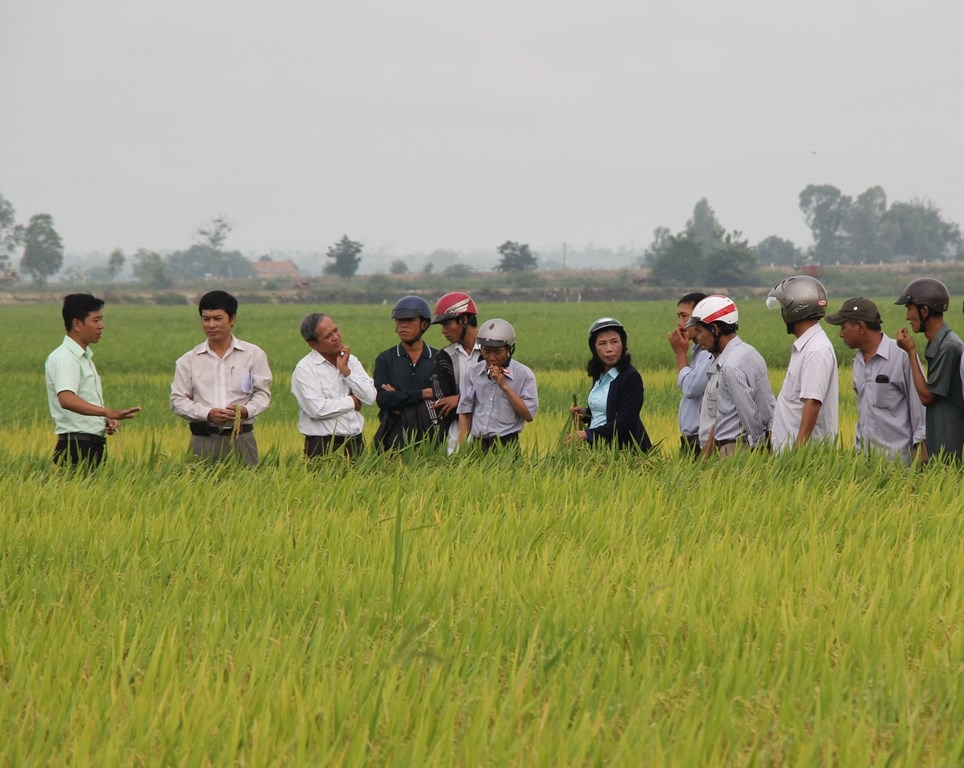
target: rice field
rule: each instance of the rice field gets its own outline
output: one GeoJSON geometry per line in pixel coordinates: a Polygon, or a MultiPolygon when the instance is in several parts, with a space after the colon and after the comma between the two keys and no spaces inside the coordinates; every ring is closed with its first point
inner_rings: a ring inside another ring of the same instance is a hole
{"type": "MultiPolygon", "coordinates": [[[[537,374],[542,409],[523,434],[522,458],[404,454],[390,459],[369,454],[352,467],[335,458],[304,465],[289,374],[307,348],[296,332],[300,316],[316,307],[243,305],[235,332],[266,349],[275,375],[273,404],[256,426],[263,461],[257,469],[201,467],[187,458],[187,429],[166,407],[175,358],[202,339],[196,308],[106,306],[106,331],[94,354],[110,406],[143,405],[144,413],[111,439],[107,464],[89,477],[52,468],[53,435],[43,391],[43,360],[64,334],[58,307],[0,307],[7,400],[0,468],[0,763],[6,765],[520,765],[821,765],[955,766],[964,763],[961,472],[941,466],[913,469],[856,457],[849,448],[856,412],[849,384],[849,352],[835,338],[841,362],[841,444],[775,457],[749,455],[698,466],[677,456],[675,369],[665,335],[675,321],[672,303],[498,305],[480,310],[516,324],[517,356],[537,374]],[[562,445],[572,393],[586,398],[586,330],[593,318],[611,313],[623,321],[646,388],[644,423],[662,449],[640,460],[562,445]]],[[[370,373],[375,354],[394,343],[388,307],[328,307],[370,373]]],[[[791,344],[778,317],[751,303],[741,307],[741,335],[764,352],[777,391],[791,344]]],[[[881,301],[887,332],[895,333],[903,313],[881,301]]],[[[375,430],[375,409],[365,409],[368,436],[375,430]]]]}

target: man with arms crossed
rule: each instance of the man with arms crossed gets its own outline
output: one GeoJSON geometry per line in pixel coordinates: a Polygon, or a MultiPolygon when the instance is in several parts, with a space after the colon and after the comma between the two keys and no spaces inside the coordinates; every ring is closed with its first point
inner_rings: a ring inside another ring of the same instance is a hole
{"type": "Polygon", "coordinates": [[[53,458],[57,464],[66,463],[73,466],[83,464],[91,468],[98,466],[104,458],[106,441],[105,434],[114,434],[120,420],[133,418],[142,409],[138,407],[117,410],[105,408],[100,377],[93,363],[91,345],[99,342],[104,327],[103,312],[104,301],[89,294],[69,294],[64,299],[62,312],[66,333],[61,345],[48,356],[45,365],[45,377],[49,409],[54,423],[57,440],[53,458]]]}

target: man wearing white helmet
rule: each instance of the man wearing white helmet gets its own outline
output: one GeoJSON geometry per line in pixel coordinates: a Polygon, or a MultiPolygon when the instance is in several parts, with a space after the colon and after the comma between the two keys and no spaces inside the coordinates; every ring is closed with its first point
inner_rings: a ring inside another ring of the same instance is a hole
{"type": "Polygon", "coordinates": [[[436,305],[432,323],[440,325],[442,333],[449,344],[439,351],[435,365],[435,373],[442,396],[435,401],[434,405],[440,417],[443,431],[447,430],[448,438],[447,452],[450,456],[456,448],[459,430],[457,408],[461,393],[464,389],[466,376],[470,365],[480,359],[479,347],[476,341],[478,333],[477,307],[471,296],[463,292],[451,292],[440,297],[436,305]]]}
{"type": "Polygon", "coordinates": [[[514,359],[516,336],[513,326],[503,319],[494,319],[481,324],[477,339],[484,360],[471,364],[458,407],[460,429],[458,440],[459,446],[470,436],[479,443],[484,452],[497,446],[516,445],[525,423],[532,421],[538,409],[538,395],[535,377],[531,369],[514,359]]]}
{"type": "Polygon", "coordinates": [[[821,282],[810,275],[796,275],[784,280],[769,292],[766,303],[769,310],[779,308],[788,333],[794,336],[789,365],[775,407],[772,434],[774,450],[778,452],[813,441],[834,442],[838,431],[838,375],[836,355],[830,340],[820,324],[820,319],[826,315],[827,293],[821,282]]]}
{"type": "Polygon", "coordinates": [[[756,349],[737,336],[739,316],[736,304],[728,296],[714,295],[705,298],[694,307],[686,327],[694,329],[697,343],[714,356],[715,380],[708,385],[707,395],[716,399],[716,415],[701,454],[706,458],[715,451],[724,459],[740,449],[767,449],[774,402],[765,361],[756,349]]]}

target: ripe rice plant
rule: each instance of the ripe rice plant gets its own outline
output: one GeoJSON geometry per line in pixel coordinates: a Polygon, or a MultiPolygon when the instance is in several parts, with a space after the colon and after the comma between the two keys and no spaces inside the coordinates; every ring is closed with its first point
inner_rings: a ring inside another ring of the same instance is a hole
{"type": "MultiPolygon", "coordinates": [[[[364,455],[353,467],[337,457],[303,463],[288,376],[304,349],[296,326],[306,307],[242,307],[237,333],[265,347],[275,371],[274,403],[258,424],[262,465],[208,468],[187,459],[187,431],[165,406],[174,358],[201,336],[190,308],[107,307],[107,330],[95,353],[109,402],[145,405],[144,416],[124,424],[103,467],[88,476],[51,467],[52,435],[43,394],[42,358],[60,341],[56,307],[0,308],[0,326],[8,331],[9,393],[0,463],[0,764],[423,765],[960,765],[964,760],[963,544],[959,470],[936,466],[921,470],[855,456],[849,448],[855,415],[846,367],[841,367],[842,442],[775,457],[755,454],[699,465],[676,455],[675,377],[664,332],[672,326],[672,305],[503,305],[490,312],[518,324],[520,358],[537,372],[543,409],[523,434],[523,455],[364,455]],[[630,327],[630,348],[646,382],[645,424],[663,449],[639,459],[562,444],[572,392],[585,399],[586,326],[602,314],[615,314],[630,327]]],[[[365,365],[393,341],[385,308],[341,307],[332,310],[365,365]]],[[[781,323],[766,311],[748,313],[746,337],[759,327],[758,348],[789,349],[781,323]]]]}

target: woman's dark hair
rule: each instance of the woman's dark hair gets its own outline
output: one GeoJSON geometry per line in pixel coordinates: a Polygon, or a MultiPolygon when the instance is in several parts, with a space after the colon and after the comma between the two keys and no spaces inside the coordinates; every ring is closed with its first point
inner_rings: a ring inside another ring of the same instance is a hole
{"type": "Polygon", "coordinates": [[[615,330],[621,338],[623,348],[621,356],[615,367],[618,372],[622,372],[631,366],[631,355],[629,354],[627,342],[627,335],[624,328],[619,327],[610,327],[602,329],[590,337],[590,345],[593,350],[592,356],[589,360],[586,367],[587,373],[594,383],[605,373],[606,369],[605,365],[596,352],[594,347],[596,338],[600,332],[610,330],[615,330]]]}

